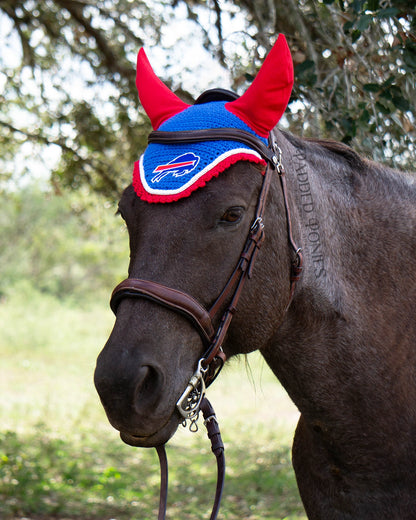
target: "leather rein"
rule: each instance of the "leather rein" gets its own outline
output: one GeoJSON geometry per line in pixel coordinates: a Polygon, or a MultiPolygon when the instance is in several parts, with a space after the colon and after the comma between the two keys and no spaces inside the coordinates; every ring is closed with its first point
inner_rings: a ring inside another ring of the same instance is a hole
{"type": "MultiPolygon", "coordinates": [[[[152,281],[133,278],[129,278],[121,282],[113,291],[110,302],[111,308],[116,315],[119,303],[125,298],[144,298],[177,312],[189,319],[199,333],[206,350],[198,362],[198,365],[185,390],[178,400],[176,406],[184,425],[189,419],[191,431],[196,431],[200,411],[202,411],[213,451],[217,458],[218,474],[216,494],[210,520],[217,518],[222,492],[225,470],[224,449],[214,411],[205,396],[206,387],[212,383],[219,373],[226,359],[222,346],[235,311],[246,279],[251,277],[257,253],[265,238],[263,219],[269,190],[273,174],[276,170],[279,177],[284,201],[289,246],[293,255],[290,279],[290,294],[287,309],[293,297],[296,281],[300,278],[303,260],[301,250],[296,244],[293,238],[290,212],[288,204],[286,182],[281,151],[270,135],[268,146],[249,132],[232,128],[215,129],[174,132],[152,131],[147,141],[168,144],[221,140],[242,142],[258,152],[266,160],[267,165],[259,195],[255,214],[247,238],[236,266],[219,296],[209,310],[204,307],[194,298],[188,294],[152,281]],[[214,327],[222,310],[219,326],[214,327]]],[[[164,446],[157,447],[161,469],[161,489],[158,520],[165,520],[167,497],[167,460],[164,446]]]]}

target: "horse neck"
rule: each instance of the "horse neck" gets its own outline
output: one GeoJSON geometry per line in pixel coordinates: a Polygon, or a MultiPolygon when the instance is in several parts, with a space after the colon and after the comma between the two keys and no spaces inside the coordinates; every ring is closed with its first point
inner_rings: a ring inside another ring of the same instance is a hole
{"type": "MultiPolygon", "coordinates": [[[[341,145],[322,146],[281,135],[295,239],[303,249],[304,270],[287,315],[270,345],[264,354],[271,367],[290,393],[299,406],[308,390],[298,383],[303,371],[308,373],[310,384],[322,387],[322,368],[327,363],[340,363],[339,369],[351,373],[359,368],[365,377],[365,359],[370,350],[376,358],[387,359],[393,350],[399,355],[409,356],[409,342],[403,339],[398,347],[396,339],[402,337],[403,323],[408,327],[408,340],[415,342],[416,330],[412,317],[416,288],[415,272],[409,273],[408,264],[416,249],[415,224],[415,190],[386,169],[374,167],[341,145]]],[[[333,377],[333,390],[337,389],[340,379],[333,377]]],[[[411,361],[416,362],[416,348],[411,361]]],[[[326,385],[331,385],[329,374],[326,385]]]]}
{"type": "Polygon", "coordinates": [[[287,179],[289,187],[291,209],[297,234],[296,238],[303,251],[305,262],[304,271],[298,294],[303,291],[313,292],[339,313],[348,308],[348,297],[353,293],[358,300],[361,296],[367,301],[376,299],[382,294],[387,297],[387,292],[376,290],[374,277],[388,274],[396,297],[398,289],[407,287],[407,282],[403,283],[403,273],[415,252],[416,191],[415,186],[398,173],[362,159],[349,148],[339,143],[309,142],[293,137],[285,150],[287,179]]]}

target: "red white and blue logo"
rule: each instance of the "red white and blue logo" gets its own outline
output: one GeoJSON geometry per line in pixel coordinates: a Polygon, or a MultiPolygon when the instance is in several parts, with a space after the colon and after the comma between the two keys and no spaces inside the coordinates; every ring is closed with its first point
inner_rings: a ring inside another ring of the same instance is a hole
{"type": "Polygon", "coordinates": [[[188,152],[177,157],[168,163],[158,165],[153,171],[154,176],[151,180],[152,183],[158,183],[167,176],[171,175],[174,177],[180,177],[187,174],[191,173],[196,167],[200,161],[200,157],[191,152],[188,152]]]}

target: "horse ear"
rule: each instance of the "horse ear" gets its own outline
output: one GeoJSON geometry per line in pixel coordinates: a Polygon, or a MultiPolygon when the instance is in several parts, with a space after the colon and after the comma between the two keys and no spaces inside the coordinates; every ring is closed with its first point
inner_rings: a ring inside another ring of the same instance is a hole
{"type": "Polygon", "coordinates": [[[226,104],[226,108],[245,122],[251,128],[262,137],[268,137],[269,133],[279,121],[283,114],[289,101],[294,81],[293,63],[288,45],[284,35],[280,34],[276,42],[266,58],[253,82],[244,94],[236,100],[226,104]]]}
{"type": "Polygon", "coordinates": [[[138,52],[137,65],[136,85],[141,103],[151,121],[153,129],[158,129],[162,123],[174,115],[182,111],[190,106],[184,102],[178,97],[157,77],[152,68],[143,48],[138,52]]]}

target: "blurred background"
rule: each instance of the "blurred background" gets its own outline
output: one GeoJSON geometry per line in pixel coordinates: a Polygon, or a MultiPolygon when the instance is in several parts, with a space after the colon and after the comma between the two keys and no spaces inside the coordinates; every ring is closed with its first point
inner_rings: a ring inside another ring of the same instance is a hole
{"type": "MultiPolygon", "coordinates": [[[[401,169],[416,169],[416,8],[413,0],[262,0],[250,1],[118,0],[0,0],[0,509],[1,519],[154,519],[158,498],[159,465],[153,450],[140,450],[124,446],[108,424],[91,381],[96,357],[114,324],[108,301],[112,287],[126,275],[129,254],[127,232],[120,218],[115,215],[119,196],[130,181],[133,164],[144,150],[150,125],[138,102],[135,86],[135,62],[138,49],[144,46],[158,76],[185,101],[190,102],[206,89],[220,86],[241,93],[247,88],[280,31],[287,36],[295,66],[295,87],[281,127],[298,135],[331,138],[345,142],[365,156],[401,169]]],[[[232,362],[209,392],[222,426],[227,453],[228,468],[222,519],[305,519],[290,461],[290,448],[298,413],[262,360],[256,354],[232,362]]],[[[215,485],[215,464],[203,431],[193,435],[181,429],[169,445],[171,480],[169,514],[172,519],[208,518],[215,485]]]]}

